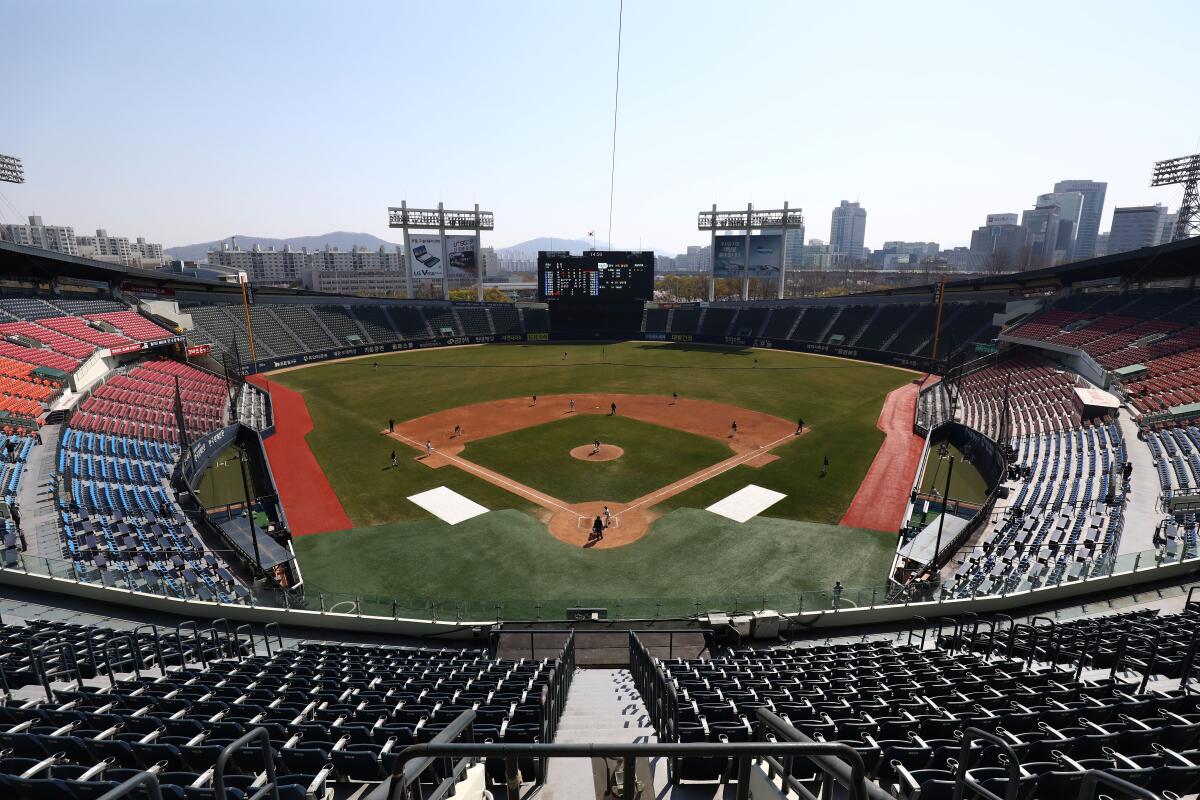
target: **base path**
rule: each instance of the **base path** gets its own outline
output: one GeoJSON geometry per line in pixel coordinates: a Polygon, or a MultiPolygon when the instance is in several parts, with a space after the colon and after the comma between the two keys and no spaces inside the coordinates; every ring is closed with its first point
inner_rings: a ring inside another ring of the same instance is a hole
{"type": "Polygon", "coordinates": [[[381,432],[419,451],[420,460],[432,467],[454,466],[545,508],[547,529],[563,542],[584,546],[593,522],[607,504],[613,521],[602,541],[591,546],[605,549],[628,544],[642,537],[657,516],[652,506],[739,466],[759,467],[775,458],[770,451],[797,438],[796,427],[792,422],[763,413],[707,401],[681,399],[675,402],[669,397],[618,394],[612,395],[571,395],[540,397],[535,405],[528,396],[465,406],[396,424],[394,432],[381,432]],[[612,401],[618,404],[618,414],[724,441],[734,453],[731,457],[627,503],[600,500],[580,503],[567,503],[460,456],[467,442],[558,420],[573,413],[609,414],[612,401]],[[424,455],[426,442],[433,442],[433,455],[424,455]],[[738,422],[737,437],[731,436],[730,422],[738,422]],[[569,411],[568,400],[575,399],[575,412],[569,411]],[[454,434],[455,425],[462,426],[459,435],[454,434]]]}
{"type": "Polygon", "coordinates": [[[263,440],[292,534],[296,536],[350,529],[353,525],[304,437],[314,428],[302,395],[277,383],[273,384],[260,375],[253,375],[247,380],[270,393],[276,427],[275,434],[263,440]]]}
{"type": "Polygon", "coordinates": [[[920,386],[915,382],[894,390],[887,395],[877,423],[877,428],[885,433],[886,437],[840,523],[844,526],[897,533],[902,526],[911,488],[919,466],[924,440],[913,432],[914,417],[920,386]]]}

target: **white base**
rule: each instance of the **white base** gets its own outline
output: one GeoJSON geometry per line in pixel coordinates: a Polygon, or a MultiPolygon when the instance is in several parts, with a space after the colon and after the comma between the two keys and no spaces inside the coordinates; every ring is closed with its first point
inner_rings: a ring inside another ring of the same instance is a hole
{"type": "Polygon", "coordinates": [[[709,506],[706,510],[737,522],[743,523],[765,511],[767,508],[785,498],[785,494],[751,484],[709,506]]]}
{"type": "Polygon", "coordinates": [[[406,498],[451,526],[485,513],[488,509],[444,486],[433,489],[406,498]]]}

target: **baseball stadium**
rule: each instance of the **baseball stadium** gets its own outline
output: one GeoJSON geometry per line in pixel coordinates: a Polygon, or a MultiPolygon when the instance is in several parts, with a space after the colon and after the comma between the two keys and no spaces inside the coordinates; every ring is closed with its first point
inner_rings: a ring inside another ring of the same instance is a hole
{"type": "Polygon", "coordinates": [[[1200,609],[1193,587],[1200,562],[1200,240],[1191,239],[1059,267],[806,299],[657,303],[637,253],[544,253],[538,301],[378,300],[139,270],[0,241],[3,499],[0,785],[8,797],[277,797],[314,798],[591,796],[760,797],[1182,797],[1200,788],[1200,697],[1194,688],[1200,609]],[[590,265],[623,262],[619,281],[590,265]]]}

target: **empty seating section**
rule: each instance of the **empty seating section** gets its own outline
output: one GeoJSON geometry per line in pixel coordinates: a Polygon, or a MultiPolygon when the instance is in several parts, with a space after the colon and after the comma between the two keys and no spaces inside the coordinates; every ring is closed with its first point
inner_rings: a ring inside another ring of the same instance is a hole
{"type": "Polygon", "coordinates": [[[247,382],[242,382],[236,401],[236,408],[238,421],[257,430],[262,431],[273,423],[273,412],[269,397],[266,392],[247,382]]]}
{"type": "Polygon", "coordinates": [[[1116,554],[1123,525],[1124,492],[1116,492],[1111,476],[1119,474],[1127,456],[1119,425],[1110,423],[1018,438],[1013,443],[1019,465],[1030,469],[1010,503],[983,537],[982,547],[959,561],[952,582],[943,588],[952,596],[971,596],[975,594],[1001,594],[1088,577],[1107,568],[1107,556],[1116,554]]]}
{"type": "Polygon", "coordinates": [[[699,333],[708,335],[723,336],[727,335],[731,323],[737,311],[736,309],[714,306],[709,306],[701,318],[699,333]]]}
{"type": "Polygon", "coordinates": [[[1139,322],[1138,318],[1116,315],[1095,318],[1082,327],[1074,327],[1070,330],[1048,337],[1046,341],[1066,346],[1080,348],[1086,344],[1131,327],[1139,322]]]}
{"type": "Polygon", "coordinates": [[[13,297],[11,298],[0,298],[0,311],[6,312],[11,317],[23,320],[35,320],[52,317],[59,317],[63,315],[62,310],[39,298],[23,297],[13,297]]]}
{"type": "MultiPolygon", "coordinates": [[[[34,436],[14,430],[12,425],[0,425],[0,499],[9,504],[16,502],[27,462],[35,441],[34,436]]],[[[0,521],[0,530],[2,534],[0,541],[0,562],[4,567],[15,566],[18,562],[18,540],[16,527],[12,520],[7,518],[0,521]]]]}
{"type": "Polygon", "coordinates": [[[307,307],[333,337],[336,346],[345,346],[355,340],[350,337],[356,337],[357,343],[364,343],[368,341],[363,331],[358,325],[346,306],[322,305],[313,305],[307,307]]]}
{"type": "Polygon", "coordinates": [[[932,430],[950,419],[950,399],[944,382],[939,381],[932,386],[922,390],[919,396],[917,412],[917,423],[927,430],[932,430]]]}
{"type": "MultiPolygon", "coordinates": [[[[1200,401],[1200,346],[1143,362],[1149,373],[1126,382],[1125,389],[1133,406],[1143,413],[1159,411],[1178,405],[1185,405],[1200,401]]],[[[1180,338],[1190,341],[1200,341],[1200,328],[1193,328],[1182,332],[1180,338]]]]}
{"type": "Polygon", "coordinates": [[[54,297],[50,302],[67,315],[82,316],[93,314],[104,314],[112,312],[129,312],[128,306],[117,301],[98,297],[64,297],[54,297]]]}
{"type": "MultiPolygon", "coordinates": [[[[191,316],[195,331],[201,331],[205,336],[205,340],[216,348],[243,362],[251,362],[251,354],[242,309],[234,306],[214,305],[183,305],[182,310],[191,316]],[[238,353],[234,354],[235,341],[238,353]]],[[[256,342],[256,354],[260,353],[264,356],[276,355],[268,348],[256,342]]]]}
{"type": "Polygon", "coordinates": [[[86,359],[98,348],[94,345],[31,322],[14,322],[0,323],[0,337],[14,335],[36,342],[51,351],[70,358],[76,363],[86,359]]]}
{"type": "Polygon", "coordinates": [[[302,349],[296,352],[310,352],[330,349],[341,344],[330,337],[320,325],[309,306],[274,304],[268,310],[274,314],[283,327],[302,343],[302,349]]]}
{"type": "MultiPolygon", "coordinates": [[[[1148,689],[1116,669],[1146,659],[1155,673],[1177,679],[1200,617],[1189,611],[1175,615],[1142,614],[1085,619],[1036,629],[987,620],[940,637],[934,650],[879,641],[761,651],[738,650],[713,658],[655,660],[678,700],[677,741],[710,743],[755,741],[758,708],[773,712],[814,740],[846,745],[858,752],[869,779],[890,796],[907,800],[941,800],[974,794],[955,794],[955,782],[961,772],[996,796],[1029,800],[1079,796],[1086,771],[1097,768],[1156,793],[1194,794],[1200,783],[1200,697],[1181,688],[1148,689]],[[968,728],[982,729],[1002,741],[964,738],[968,728]],[[1151,655],[1151,639],[1161,643],[1151,655]]],[[[730,761],[721,755],[672,759],[674,776],[686,782],[717,782],[729,778],[730,761]]],[[[791,774],[819,793],[820,775],[812,766],[796,764],[791,774]]],[[[660,729],[660,740],[673,732],[660,729]]]]}
{"type": "Polygon", "coordinates": [[[357,305],[351,307],[350,311],[366,332],[369,341],[373,343],[384,343],[398,340],[402,337],[395,330],[384,306],[380,305],[357,305]]]}
{"type": "Polygon", "coordinates": [[[511,304],[491,305],[489,309],[496,335],[510,335],[522,333],[520,316],[515,305],[511,304]]]}
{"type": "Polygon", "coordinates": [[[920,313],[920,307],[908,305],[887,305],[880,308],[879,312],[854,343],[858,347],[877,350],[883,350],[893,337],[914,315],[920,313]]]}
{"type": "Polygon", "coordinates": [[[643,328],[643,332],[662,333],[666,333],[671,309],[652,308],[646,310],[643,328]]]}
{"type": "MultiPolygon", "coordinates": [[[[1003,304],[980,303],[947,303],[943,309],[943,319],[939,340],[939,357],[947,357],[961,349],[966,353],[968,359],[973,357],[971,349],[975,342],[990,342],[998,331],[992,324],[994,314],[1004,309],[1003,304]]],[[[929,322],[929,337],[923,345],[913,351],[914,355],[929,356],[932,351],[932,337],[933,323],[929,322]]],[[[924,325],[918,313],[918,329],[924,325]]],[[[900,350],[893,345],[889,349],[900,352],[909,352],[900,350]]]]}
{"type": "Polygon", "coordinates": [[[671,333],[682,333],[695,334],[700,320],[700,310],[695,308],[679,308],[674,310],[671,319],[671,333]]]}
{"type": "Polygon", "coordinates": [[[466,306],[460,306],[455,309],[461,325],[462,333],[466,335],[475,335],[482,336],[491,335],[493,331],[488,316],[487,309],[482,307],[466,306]]]}
{"type": "Polygon", "coordinates": [[[99,433],[174,442],[178,437],[175,409],[176,379],[179,385],[184,420],[189,437],[193,439],[223,426],[227,387],[224,380],[189,365],[167,360],[144,362],[123,374],[114,375],[78,405],[71,419],[71,426],[77,429],[99,433]]]}
{"type": "MultiPolygon", "coordinates": [[[[206,638],[182,632],[133,635],[104,628],[34,621],[0,627],[0,662],[11,687],[36,685],[38,668],[69,675],[73,682],[52,690],[52,697],[0,705],[0,795],[7,797],[97,798],[140,770],[153,769],[167,799],[213,798],[214,769],[226,746],[258,727],[266,731],[271,745],[234,753],[225,770],[226,800],[249,797],[267,780],[266,761],[270,760],[281,800],[326,800],[339,782],[338,797],[362,797],[395,771],[402,749],[429,741],[465,710],[475,710],[474,741],[526,744],[544,740],[550,709],[542,697],[560,661],[492,659],[481,651],[308,643],[267,653],[257,652],[258,639],[227,634],[206,638]],[[42,642],[64,642],[62,649],[38,650],[42,642]],[[107,676],[110,661],[124,671],[107,676]]],[[[521,759],[529,781],[536,767],[521,759]]],[[[504,773],[488,768],[493,779],[504,773]]]]}
{"type": "MultiPolygon", "coordinates": [[[[426,319],[419,306],[406,305],[404,306],[391,306],[387,310],[396,328],[403,339],[421,339],[429,337],[431,326],[426,323],[426,319]]],[[[436,330],[434,335],[439,335],[436,330]]]]}
{"type": "Polygon", "coordinates": [[[83,319],[76,317],[51,317],[38,320],[38,324],[57,332],[102,348],[122,347],[134,342],[125,336],[106,332],[89,326],[83,319]]]}
{"type": "Polygon", "coordinates": [[[798,308],[775,307],[771,309],[769,317],[762,333],[763,337],[778,339],[786,339],[792,328],[800,312],[798,308]]]}
{"type": "Polygon", "coordinates": [[[1094,316],[1080,312],[1057,309],[1053,309],[1039,313],[1008,331],[1011,335],[1034,340],[1048,340],[1067,330],[1069,326],[1074,326],[1094,318],[1094,316]]]}
{"type": "Polygon", "coordinates": [[[739,310],[736,317],[730,327],[730,335],[744,337],[756,337],[761,335],[760,331],[770,311],[768,308],[757,306],[753,307],[744,307],[739,310]]]}
{"type": "Polygon", "coordinates": [[[548,310],[543,308],[529,307],[523,307],[520,309],[526,333],[541,333],[549,331],[549,317],[548,310]]]}
{"type": "Polygon", "coordinates": [[[26,347],[5,341],[0,341],[0,355],[27,363],[36,366],[43,366],[69,373],[73,372],[80,366],[80,361],[50,350],[26,347]]]}
{"type": "Polygon", "coordinates": [[[1155,461],[1161,487],[1166,492],[1174,492],[1182,490],[1200,491],[1200,428],[1193,424],[1145,431],[1144,435],[1155,461]]]}
{"type": "Polygon", "coordinates": [[[77,580],[175,597],[236,602],[248,596],[248,591],[237,582],[224,560],[209,551],[173,500],[167,483],[178,449],[166,443],[67,428],[58,453],[56,484],[62,558],[70,563],[77,580]]]}
{"type": "MultiPolygon", "coordinates": [[[[274,355],[283,356],[295,355],[305,351],[303,344],[280,320],[267,306],[257,304],[249,307],[250,316],[255,348],[261,353],[264,346],[274,355]]],[[[320,349],[328,349],[327,345],[320,349]]]]}
{"type": "Polygon", "coordinates": [[[839,308],[829,306],[810,306],[803,309],[802,313],[791,337],[794,341],[801,341],[816,342],[823,341],[822,334],[839,308]]]}
{"type": "Polygon", "coordinates": [[[95,321],[107,322],[129,338],[141,342],[147,342],[158,341],[174,335],[172,331],[166,330],[157,324],[130,310],[122,310],[99,313],[87,314],[86,318],[95,321]]]}
{"type": "Polygon", "coordinates": [[[999,439],[1002,429],[1005,391],[1008,386],[1010,420],[1007,433],[1010,437],[1029,436],[1069,429],[1078,423],[1071,395],[1077,379],[1069,372],[1041,365],[1026,356],[1017,356],[964,376],[960,383],[960,418],[964,424],[995,439],[999,439]]]}
{"type": "Polygon", "coordinates": [[[449,305],[440,307],[428,307],[423,310],[428,323],[428,327],[434,337],[458,336],[461,332],[455,318],[453,308],[449,305]]]}
{"type": "Polygon", "coordinates": [[[876,314],[879,306],[872,305],[868,306],[844,306],[826,335],[823,341],[831,344],[846,345],[853,345],[864,325],[876,314]]]}

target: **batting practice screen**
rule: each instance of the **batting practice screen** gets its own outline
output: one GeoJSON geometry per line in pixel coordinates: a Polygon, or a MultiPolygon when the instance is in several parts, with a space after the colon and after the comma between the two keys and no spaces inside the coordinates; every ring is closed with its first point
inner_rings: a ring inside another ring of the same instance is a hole
{"type": "Polygon", "coordinates": [[[538,284],[539,300],[551,302],[558,301],[587,302],[624,302],[650,300],[653,294],[654,256],[653,251],[586,251],[579,255],[555,251],[538,251],[538,284]]]}

